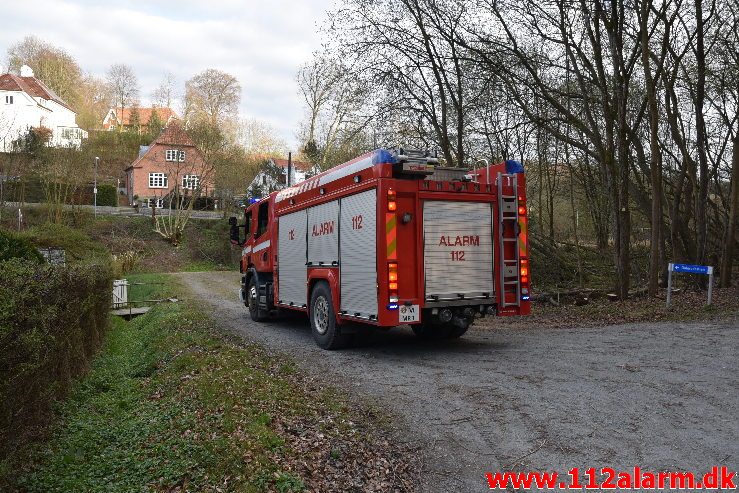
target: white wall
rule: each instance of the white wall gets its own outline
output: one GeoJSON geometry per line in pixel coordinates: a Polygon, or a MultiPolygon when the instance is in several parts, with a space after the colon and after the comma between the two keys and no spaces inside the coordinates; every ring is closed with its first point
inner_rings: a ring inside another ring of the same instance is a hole
{"type": "Polygon", "coordinates": [[[49,145],[69,147],[67,146],[79,147],[83,138],[87,138],[87,133],[76,126],[76,114],[58,103],[40,98],[34,98],[22,91],[0,91],[0,152],[9,152],[13,141],[26,133],[30,128],[44,126],[52,130],[52,139],[49,145]],[[13,95],[13,104],[5,104],[5,95],[13,95]]]}

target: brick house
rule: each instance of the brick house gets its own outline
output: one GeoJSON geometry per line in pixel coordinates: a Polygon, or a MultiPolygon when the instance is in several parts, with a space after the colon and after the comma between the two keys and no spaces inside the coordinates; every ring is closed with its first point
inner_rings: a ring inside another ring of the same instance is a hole
{"type": "Polygon", "coordinates": [[[148,126],[156,115],[162,127],[169,125],[177,117],[172,109],[163,107],[153,107],[147,108],[133,107],[131,108],[111,108],[103,119],[102,126],[104,130],[111,131],[119,129],[121,127],[125,130],[133,130],[136,125],[139,131],[148,126]]]}
{"type": "Polygon", "coordinates": [[[126,170],[126,192],[130,206],[136,204],[145,207],[168,207],[168,195],[177,190],[183,196],[213,196],[214,173],[212,166],[208,164],[178,120],[173,120],[149,146],[142,147],[138,157],[126,170]]]}

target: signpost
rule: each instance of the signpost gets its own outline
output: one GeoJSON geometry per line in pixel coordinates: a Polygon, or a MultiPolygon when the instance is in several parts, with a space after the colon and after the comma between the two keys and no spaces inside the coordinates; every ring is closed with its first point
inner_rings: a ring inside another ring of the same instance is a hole
{"type": "Polygon", "coordinates": [[[709,275],[708,294],[708,305],[712,304],[713,272],[713,266],[707,266],[687,264],[680,264],[668,263],[668,281],[666,306],[669,308],[671,303],[672,281],[672,276],[673,272],[705,275],[709,275]]]}

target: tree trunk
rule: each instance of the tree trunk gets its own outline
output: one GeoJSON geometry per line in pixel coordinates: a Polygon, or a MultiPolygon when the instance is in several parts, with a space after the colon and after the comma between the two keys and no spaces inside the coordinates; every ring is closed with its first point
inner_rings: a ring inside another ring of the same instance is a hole
{"type": "Polygon", "coordinates": [[[662,216],[662,168],[659,138],[659,111],[657,102],[655,82],[651,69],[648,24],[650,0],[642,0],[640,25],[641,43],[641,56],[644,73],[649,113],[650,143],[650,173],[652,189],[650,251],[650,260],[648,278],[648,295],[654,298],[658,292],[658,283],[660,263],[660,247],[662,216]]]}
{"type": "Polygon", "coordinates": [[[708,198],[708,161],[706,145],[706,127],[704,115],[706,77],[706,66],[704,40],[704,25],[702,0],[695,0],[696,14],[696,54],[697,70],[695,111],[696,115],[696,131],[699,171],[698,184],[698,193],[696,199],[697,253],[696,263],[702,264],[706,262],[707,230],[706,203],[708,198]]]}
{"type": "Polygon", "coordinates": [[[739,212],[739,132],[738,130],[733,142],[733,146],[731,180],[731,189],[729,203],[729,212],[726,229],[726,233],[722,255],[720,278],[720,286],[725,288],[731,285],[734,251],[736,240],[737,221],[739,212]]]}

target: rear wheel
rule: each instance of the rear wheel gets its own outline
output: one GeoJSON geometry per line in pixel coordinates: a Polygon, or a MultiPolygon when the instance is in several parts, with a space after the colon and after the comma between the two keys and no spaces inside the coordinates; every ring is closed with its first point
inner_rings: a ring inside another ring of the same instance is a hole
{"type": "Polygon", "coordinates": [[[451,327],[447,336],[447,337],[451,339],[458,338],[462,337],[467,331],[469,327],[469,326],[463,328],[455,326],[451,327]]]}
{"type": "Polygon", "coordinates": [[[265,310],[259,308],[258,299],[258,288],[255,276],[252,276],[249,281],[246,293],[246,300],[249,310],[251,319],[257,322],[261,322],[267,319],[267,315],[265,310]]]}
{"type": "Polygon", "coordinates": [[[447,324],[436,324],[429,321],[425,321],[420,324],[411,325],[412,330],[417,337],[427,340],[442,339],[448,337],[451,327],[447,324]]]}
{"type": "Polygon", "coordinates": [[[319,347],[329,350],[338,349],[346,346],[348,339],[348,335],[342,335],[336,322],[336,318],[331,294],[329,286],[324,280],[316,284],[311,293],[310,310],[309,316],[313,338],[319,347]]]}

